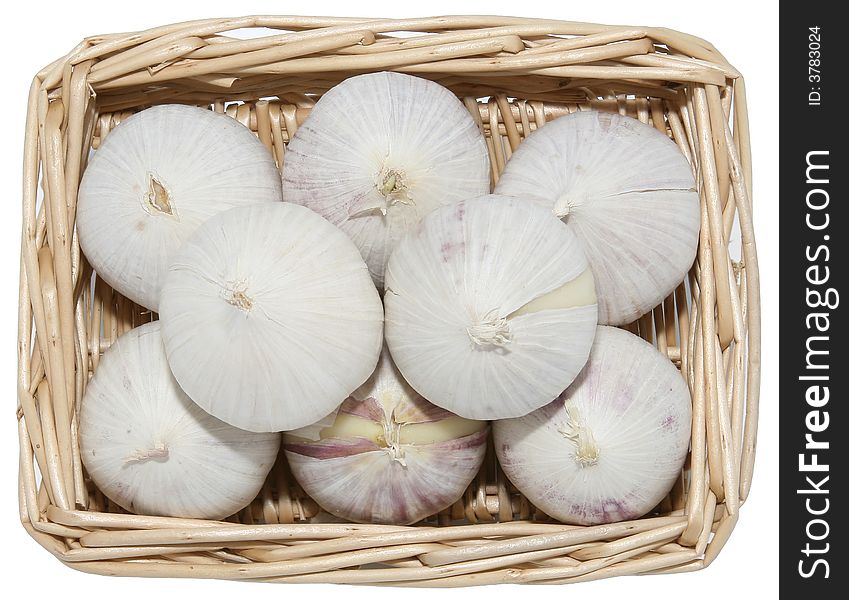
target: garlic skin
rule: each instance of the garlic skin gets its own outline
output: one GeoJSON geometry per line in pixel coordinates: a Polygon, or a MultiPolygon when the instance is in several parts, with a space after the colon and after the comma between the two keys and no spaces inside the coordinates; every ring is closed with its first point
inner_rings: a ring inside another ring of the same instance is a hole
{"type": "Polygon", "coordinates": [[[591,525],[638,518],[653,509],[668,493],[681,471],[688,449],[691,427],[691,403],[688,387],[678,370],[651,345],[631,333],[613,327],[599,327],[588,363],[573,384],[552,403],[522,418],[497,421],[493,426],[495,451],[504,473],[527,499],[547,514],[565,523],[591,525]]]}
{"type": "Polygon", "coordinates": [[[232,209],[214,216],[198,228],[178,252],[166,277],[161,304],[163,337],[171,369],[180,385],[203,409],[231,425],[251,431],[279,431],[303,427],[326,416],[370,376],[378,360],[382,344],[383,312],[379,295],[355,246],[343,233],[309,209],[289,203],[268,203],[232,209]]]}
{"type": "Polygon", "coordinates": [[[554,400],[572,381],[586,362],[596,327],[597,311],[592,277],[576,236],[547,210],[525,200],[489,195],[444,207],[427,216],[415,232],[402,240],[391,256],[387,270],[385,302],[387,344],[397,366],[411,386],[431,402],[451,412],[470,419],[494,419],[521,416],[554,400]]]}
{"type": "Polygon", "coordinates": [[[275,461],[280,443],[280,434],[252,433],[227,425],[202,410],[181,390],[170,371],[161,338],[159,322],[152,322],[133,329],[120,337],[104,354],[97,370],[87,386],[80,413],[80,451],[84,466],[98,488],[114,502],[129,511],[139,514],[189,518],[222,519],[247,506],[257,495],[275,461]]]}
{"type": "Polygon", "coordinates": [[[305,491],[328,512],[338,517],[362,523],[412,524],[449,506],[460,498],[479,470],[484,458],[489,427],[486,422],[463,419],[431,404],[409,387],[393,364],[385,350],[374,374],[343,403],[333,426],[321,430],[320,441],[309,440],[301,429],[284,434],[284,448],[292,473],[305,491]]]}
{"type": "Polygon", "coordinates": [[[345,231],[359,248],[377,286],[382,289],[386,262],[399,239],[434,208],[490,192],[489,157],[484,137],[466,108],[449,90],[429,80],[393,72],[382,72],[350,77],[323,95],[288,145],[282,172],[284,200],[309,207],[345,231]]]}
{"type": "Polygon", "coordinates": [[[271,154],[246,127],[229,117],[193,106],[163,105],[149,108],[130,117],[107,136],[88,164],[80,184],[76,223],[81,248],[94,269],[109,285],[134,302],[154,311],[158,311],[160,293],[167,267],[179,247],[197,226],[216,213],[233,207],[281,200],[279,175],[271,154]]]}
{"type": "Polygon", "coordinates": [[[524,198],[553,210],[579,238],[594,275],[598,299],[600,324],[619,325],[632,322],[662,302],[685,277],[695,258],[700,228],[699,198],[690,166],[674,142],[654,128],[630,117],[599,111],[586,111],[560,117],[531,134],[511,157],[495,189],[495,193],[524,198]]]}

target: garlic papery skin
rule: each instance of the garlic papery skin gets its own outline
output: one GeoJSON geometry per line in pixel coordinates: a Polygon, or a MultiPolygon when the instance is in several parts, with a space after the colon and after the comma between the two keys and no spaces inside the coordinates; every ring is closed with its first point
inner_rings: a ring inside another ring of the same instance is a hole
{"type": "Polygon", "coordinates": [[[531,134],[511,157],[495,189],[496,193],[528,199],[554,211],[579,238],[594,275],[598,299],[600,324],[621,325],[635,320],[663,301],[684,278],[693,263],[697,249],[700,224],[699,198],[690,166],[674,142],[654,128],[630,117],[598,111],[586,111],[560,117],[531,134]]]}
{"type": "Polygon", "coordinates": [[[566,523],[590,525],[638,518],[653,509],[668,493],[681,471],[688,449],[691,427],[691,403],[688,387],[678,370],[650,344],[626,331],[610,327],[599,327],[588,362],[574,383],[552,403],[524,417],[498,421],[493,424],[494,444],[498,459],[506,475],[528,500],[547,514],[566,523]]]}
{"type": "Polygon", "coordinates": [[[177,380],[195,402],[213,415],[230,424],[251,431],[279,431],[303,427],[326,416],[370,376],[378,360],[382,344],[383,311],[381,302],[364,262],[349,237],[306,207],[280,202],[236,208],[216,215],[199,227],[178,252],[166,278],[160,314],[168,359],[177,380]]]}
{"type": "Polygon", "coordinates": [[[139,514],[191,518],[222,519],[245,507],[256,497],[276,459],[280,443],[280,433],[253,433],[235,428],[211,416],[191,401],[172,376],[166,358],[158,322],[152,322],[133,329],[121,336],[104,354],[94,375],[88,384],[80,412],[80,449],[82,462],[98,489],[124,509],[139,514]]]}
{"type": "Polygon", "coordinates": [[[81,248],[97,273],[112,287],[137,304],[156,311],[167,267],[179,247],[198,225],[214,214],[233,207],[281,200],[279,174],[271,154],[246,127],[229,117],[196,107],[179,105],[162,105],[147,109],[130,117],[111,132],[93,155],[80,184],[76,223],[81,248]]]}
{"type": "Polygon", "coordinates": [[[484,458],[489,427],[486,422],[463,419],[431,404],[411,389],[395,368],[388,353],[384,350],[375,373],[343,403],[333,426],[321,430],[320,440],[309,440],[300,429],[284,434],[285,454],[293,474],[306,493],[328,512],[341,518],[364,523],[411,524],[447,508],[461,497],[479,470],[484,458]]]}
{"type": "Polygon", "coordinates": [[[391,251],[403,235],[435,208],[490,192],[489,157],[484,137],[466,108],[449,90],[429,80],[393,72],[382,72],[351,77],[323,95],[288,145],[282,173],[284,200],[304,205],[321,214],[348,234],[360,250],[378,287],[383,288],[385,266],[391,251]]]}
{"type": "Polygon", "coordinates": [[[548,210],[525,200],[489,195],[444,207],[425,218],[417,230],[401,241],[389,260],[384,299],[386,314],[386,339],[393,359],[406,380],[430,402],[469,419],[494,419],[521,416],[550,402],[567,387],[585,364],[596,328],[597,310],[592,276],[576,236],[548,210]]]}

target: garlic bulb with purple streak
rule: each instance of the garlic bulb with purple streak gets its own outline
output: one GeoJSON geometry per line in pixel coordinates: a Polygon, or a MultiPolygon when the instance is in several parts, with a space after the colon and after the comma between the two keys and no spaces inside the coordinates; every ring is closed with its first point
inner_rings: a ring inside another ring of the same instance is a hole
{"type": "Polygon", "coordinates": [[[578,237],[592,269],[598,296],[599,324],[620,325],[633,321],[657,305],[680,284],[693,263],[697,248],[700,224],[699,199],[690,165],[674,142],[654,128],[632,118],[613,113],[586,111],[558,118],[530,135],[509,160],[496,188],[495,193],[527,199],[552,210],[578,237]]]}
{"type": "Polygon", "coordinates": [[[306,492],[328,512],[342,518],[364,523],[411,524],[448,507],[460,498],[477,473],[484,458],[488,427],[487,422],[467,420],[432,405],[410,388],[397,371],[385,349],[374,374],[343,403],[332,426],[322,429],[318,440],[313,440],[311,431],[296,430],[284,434],[284,448],[292,473],[306,492]]]}
{"type": "Polygon", "coordinates": [[[254,433],[235,428],[213,417],[194,404],[178,385],[168,366],[158,321],[135,328],[124,334],[105,352],[97,370],[88,384],[80,411],[80,454],[87,471],[99,489],[114,502],[129,511],[140,514],[192,518],[221,519],[240,510],[255,498],[275,461],[280,443],[280,433],[254,433]]]}
{"type": "Polygon", "coordinates": [[[688,387],[678,370],[650,344],[628,332],[613,327],[599,327],[588,363],[573,384],[552,403],[524,417],[494,422],[495,451],[506,475],[527,499],[550,516],[567,523],[590,525],[638,518],[654,508],[670,490],[681,471],[688,449],[691,427],[691,405],[688,387]]]}

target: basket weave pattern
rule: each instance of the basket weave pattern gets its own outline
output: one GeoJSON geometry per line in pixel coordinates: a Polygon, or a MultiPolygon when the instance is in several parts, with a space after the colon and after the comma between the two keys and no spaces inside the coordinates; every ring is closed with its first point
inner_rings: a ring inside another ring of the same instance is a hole
{"type": "Polygon", "coordinates": [[[102,574],[435,586],[473,585],[506,582],[569,582],[627,574],[689,571],[708,566],[727,540],[750,488],[756,438],[760,356],[759,284],[752,224],[751,160],[743,78],[711,44],[667,29],[619,27],[503,17],[448,17],[396,20],[290,17],[248,17],[182,23],[135,33],[91,37],[37,74],[30,90],[24,157],[22,257],[19,314],[18,416],[20,440],[20,517],[24,527],[46,549],[75,569],[102,574]],[[494,185],[507,160],[527,135],[557,116],[590,108],[620,112],[649,123],[674,140],[690,162],[701,194],[702,224],[699,251],[688,278],[662,304],[627,328],[656,345],[682,372],[690,387],[694,406],[691,451],[685,469],[669,496],[645,519],[588,528],[558,524],[538,511],[507,482],[491,451],[478,477],[457,504],[415,527],[306,522],[321,511],[291,480],[284,461],[277,464],[254,504],[224,522],[129,515],[111,503],[92,485],[81,465],[76,426],[82,396],[103,351],[121,334],[156,317],[111,289],[93,271],[81,253],[74,229],[78,185],[89,154],[125,117],[152,104],[179,102],[211,107],[249,126],[282,166],[287,143],[319,95],[349,75],[391,69],[433,79],[458,94],[487,137],[494,185]],[[265,37],[243,40],[227,33],[246,27],[268,27],[265,37]],[[732,261],[728,243],[735,223],[740,223],[741,259],[732,261]]]}

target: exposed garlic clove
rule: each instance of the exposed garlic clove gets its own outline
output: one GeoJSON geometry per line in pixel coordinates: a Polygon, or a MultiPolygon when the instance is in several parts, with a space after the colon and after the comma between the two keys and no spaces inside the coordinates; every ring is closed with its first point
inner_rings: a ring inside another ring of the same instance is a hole
{"type": "Polygon", "coordinates": [[[342,518],[366,523],[411,524],[448,507],[460,498],[479,470],[484,457],[488,427],[486,422],[463,419],[427,402],[406,384],[384,350],[375,374],[343,403],[333,425],[322,430],[319,441],[308,439],[309,431],[299,430],[284,435],[286,456],[294,476],[306,492],[328,512],[342,518]]]}
{"type": "Polygon", "coordinates": [[[211,218],[199,228],[182,247],[171,266],[164,287],[161,308],[165,346],[174,375],[193,400],[210,413],[228,423],[252,431],[276,431],[300,428],[326,416],[371,375],[379,357],[382,341],[383,312],[380,298],[356,247],[342,232],[307,208],[288,203],[273,203],[233,209],[211,218]]]}
{"type": "Polygon", "coordinates": [[[163,105],[150,108],[130,117],[112,131],[93,155],[85,171],[80,185],[76,224],[82,250],[96,271],[109,285],[139,305],[158,311],[161,289],[168,266],[180,245],[203,221],[222,210],[257,203],[281,200],[279,173],[270,153],[247,128],[229,117],[196,107],[179,105],[163,105]]]}
{"type": "Polygon", "coordinates": [[[310,115],[289,143],[283,169],[283,192],[285,200],[307,206],[337,225],[350,236],[360,250],[378,287],[383,288],[385,264],[399,239],[434,208],[489,192],[489,158],[484,138],[468,111],[449,90],[431,81],[394,72],[381,72],[352,77],[331,89],[314,106],[310,115]]]}
{"type": "Polygon", "coordinates": [[[592,277],[576,236],[547,210],[525,200],[496,196],[484,196],[439,209],[427,217],[416,231],[400,242],[389,262],[385,297],[387,343],[397,366],[411,386],[433,403],[468,419],[491,419],[521,416],[550,402],[571,383],[586,361],[595,332],[597,311],[592,277]]]}
{"type": "Polygon", "coordinates": [[[177,384],[168,367],[158,322],[152,322],[125,333],[105,352],[83,398],[80,415],[80,452],[84,466],[99,489],[114,502],[127,510],[140,514],[191,518],[222,519],[240,510],[255,498],[275,461],[281,437],[275,433],[252,433],[235,428],[213,417],[194,404],[177,384]]]}
{"type": "Polygon", "coordinates": [[[660,303],[684,278],[695,258],[700,225],[699,200],[690,166],[684,156],[673,142],[654,128],[629,117],[598,111],[585,111],[558,118],[530,135],[509,160],[496,188],[496,193],[528,199],[553,210],[579,238],[594,275],[598,299],[600,324],[620,325],[634,321],[660,303]]]}
{"type": "Polygon", "coordinates": [[[499,461],[506,475],[528,500],[550,516],[567,523],[590,525],[638,518],[654,508],[666,495],[679,475],[688,451],[691,426],[691,403],[687,385],[678,370],[650,344],[628,332],[610,327],[599,327],[589,360],[575,382],[552,403],[524,417],[494,422],[494,444],[499,461]]]}

